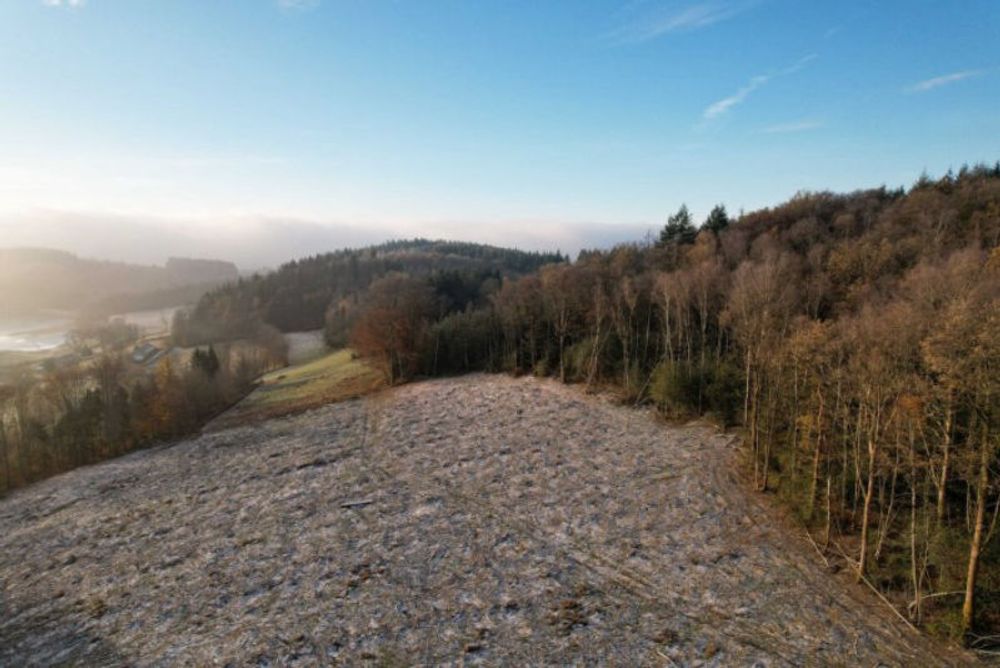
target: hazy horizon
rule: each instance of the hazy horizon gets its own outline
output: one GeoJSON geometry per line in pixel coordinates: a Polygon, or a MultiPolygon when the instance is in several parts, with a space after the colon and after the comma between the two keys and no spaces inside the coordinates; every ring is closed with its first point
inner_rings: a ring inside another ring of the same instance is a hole
{"type": "MultiPolygon", "coordinates": [[[[141,264],[163,265],[171,256],[226,260],[235,263],[244,272],[273,269],[291,260],[330,251],[374,245],[389,241],[419,238],[474,242],[529,251],[560,252],[574,259],[581,250],[608,249],[620,243],[641,242],[657,234],[664,220],[618,223],[541,220],[475,221],[430,221],[360,222],[312,220],[273,216],[169,217],[115,213],[86,213],[44,208],[20,213],[0,213],[0,248],[43,248],[66,251],[84,258],[141,264]]],[[[842,194],[881,187],[906,189],[922,175],[937,178],[956,167],[936,172],[925,170],[907,182],[860,184],[838,192],[842,194]]],[[[807,190],[798,190],[781,199],[760,204],[759,209],[773,207],[807,190]]],[[[694,218],[700,222],[708,211],[693,210],[694,218]]],[[[729,212],[735,216],[752,211],[740,208],[729,212]]]]}
{"type": "Polygon", "coordinates": [[[1000,157],[1000,32],[1000,5],[980,0],[961,5],[848,2],[826,7],[783,0],[704,0],[649,2],[425,4],[274,0],[219,4],[106,0],[14,0],[0,6],[0,77],[6,93],[0,116],[0,245],[57,247],[90,257],[158,263],[170,255],[221,257],[251,270],[323,250],[406,237],[439,237],[566,252],[640,238],[685,202],[699,221],[719,201],[735,213],[781,202],[799,191],[908,185],[925,169],[933,174],[1000,157]]]}
{"type": "Polygon", "coordinates": [[[358,224],[258,217],[242,217],[225,220],[179,219],[117,215],[87,215],[56,211],[35,212],[26,226],[22,216],[0,214],[0,248],[48,248],[65,251],[90,259],[161,265],[170,257],[191,257],[227,260],[236,264],[243,272],[272,268],[291,260],[334,250],[367,246],[393,240],[420,238],[466,241],[533,251],[560,251],[574,258],[581,249],[606,248],[622,242],[641,241],[655,227],[637,224],[563,223],[548,221],[520,221],[504,224],[473,224],[445,221],[432,223],[388,224],[358,224]]]}

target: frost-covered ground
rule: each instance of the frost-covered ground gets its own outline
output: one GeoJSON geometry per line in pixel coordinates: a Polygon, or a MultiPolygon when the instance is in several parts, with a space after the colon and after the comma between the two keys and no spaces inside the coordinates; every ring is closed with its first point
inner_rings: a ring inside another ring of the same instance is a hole
{"type": "Polygon", "coordinates": [[[865,592],[819,570],[809,544],[769,520],[756,498],[728,474],[734,453],[728,438],[702,427],[668,428],[644,412],[619,407],[553,383],[496,376],[472,376],[408,386],[376,397],[326,407],[295,417],[217,433],[59,476],[0,501],[0,664],[257,665],[524,665],[783,666],[787,665],[902,666],[960,665],[968,659],[932,644],[900,624],[865,592]]]}

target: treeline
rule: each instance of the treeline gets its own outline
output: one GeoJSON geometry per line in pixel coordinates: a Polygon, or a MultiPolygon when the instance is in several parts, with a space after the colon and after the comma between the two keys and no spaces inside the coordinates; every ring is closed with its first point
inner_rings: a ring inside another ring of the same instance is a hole
{"type": "Polygon", "coordinates": [[[194,432],[206,421],[247,393],[261,373],[284,363],[282,359],[261,346],[224,346],[196,349],[184,362],[166,353],[152,370],[130,363],[129,351],[136,338],[135,329],[114,324],[75,333],[72,338],[88,355],[71,364],[49,363],[39,372],[25,368],[12,383],[0,387],[0,493],[76,467],[105,460],[157,442],[171,440],[194,432]]]}
{"type": "Polygon", "coordinates": [[[196,303],[201,296],[218,287],[219,283],[202,283],[204,284],[187,285],[139,293],[122,293],[106,296],[83,306],[80,310],[83,317],[97,318],[108,317],[140,311],[148,311],[166,309],[182,305],[196,303]]]}
{"type": "MultiPolygon", "coordinates": [[[[324,254],[287,263],[274,272],[240,280],[206,294],[190,312],[182,314],[173,330],[175,339],[180,345],[198,345],[213,341],[241,339],[254,335],[264,325],[283,332],[314,330],[324,328],[328,310],[346,309],[363,301],[365,292],[374,280],[395,272],[403,272],[413,276],[424,276],[443,271],[490,271],[502,276],[514,276],[530,272],[547,263],[564,259],[557,253],[534,253],[469,243],[418,239],[410,241],[396,241],[361,249],[350,249],[324,254]]],[[[335,335],[331,343],[339,342],[335,335]]]]}
{"type": "Polygon", "coordinates": [[[582,253],[576,262],[551,264],[521,278],[483,283],[460,307],[447,307],[441,286],[428,277],[396,274],[375,280],[353,317],[352,344],[382,369],[388,380],[481,370],[556,376],[566,381],[616,388],[627,402],[650,402],[671,418],[710,414],[745,431],[748,470],[759,490],[778,494],[814,532],[822,550],[843,560],[896,603],[915,622],[937,633],[985,644],[1000,626],[1000,548],[995,540],[1000,505],[1000,167],[963,168],[936,181],[923,176],[909,191],[878,189],[847,194],[809,193],[732,221],[721,206],[698,229],[684,207],[670,218],[656,242],[582,253]]]}
{"type": "MultiPolygon", "coordinates": [[[[119,321],[107,322],[101,313],[88,317],[68,336],[72,352],[50,361],[43,369],[22,368],[12,382],[0,386],[0,493],[84,464],[97,462],[154,443],[187,435],[248,392],[262,372],[287,364],[288,344],[281,330],[325,328],[329,342],[343,345],[359,311],[353,306],[365,301],[367,289],[376,278],[401,272],[426,278],[441,296],[437,318],[464,308],[484,307],[486,296],[499,287],[504,277],[527,273],[550,261],[563,261],[561,254],[532,253],[467,243],[418,240],[393,242],[361,250],[347,250],[289,263],[273,274],[238,281],[204,295],[194,310],[177,310],[172,327],[172,344],[182,347],[200,346],[188,360],[184,351],[167,352],[153,369],[131,363],[128,354],[138,339],[138,330],[119,321]]],[[[177,296],[174,290],[137,297],[131,295],[106,299],[102,310],[137,299],[177,296]]],[[[225,265],[205,263],[207,270],[225,271],[225,265]]]]}

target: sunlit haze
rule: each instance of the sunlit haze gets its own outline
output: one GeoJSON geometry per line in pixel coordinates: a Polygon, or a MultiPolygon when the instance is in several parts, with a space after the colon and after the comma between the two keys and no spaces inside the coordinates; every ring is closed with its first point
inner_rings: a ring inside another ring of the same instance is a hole
{"type": "Polygon", "coordinates": [[[94,256],[154,262],[176,253],[222,255],[245,266],[264,266],[317,250],[419,234],[569,251],[639,237],[685,201],[699,219],[718,201],[735,211],[773,204],[801,190],[909,185],[922,168],[936,175],[967,162],[994,160],[1000,148],[1000,5],[990,0],[954,3],[870,2],[810,3],[788,0],[707,0],[703,2],[338,2],[331,0],[251,0],[225,3],[104,0],[6,0],[0,8],[0,245],[60,247],[94,256]]]}

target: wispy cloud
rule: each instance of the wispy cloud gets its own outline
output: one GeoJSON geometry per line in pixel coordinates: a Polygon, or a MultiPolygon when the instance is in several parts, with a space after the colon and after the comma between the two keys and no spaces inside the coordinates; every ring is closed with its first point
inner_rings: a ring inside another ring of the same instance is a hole
{"type": "Polygon", "coordinates": [[[793,74],[799,71],[816,58],[816,54],[811,54],[801,59],[791,66],[777,72],[754,76],[742,87],[733,94],[714,102],[705,109],[702,116],[705,121],[716,119],[743,102],[754,92],[776,78],[793,74]]]}
{"type": "Polygon", "coordinates": [[[612,32],[610,36],[612,40],[624,43],[642,43],[674,33],[701,29],[728,20],[749,9],[758,3],[752,0],[741,2],[723,2],[715,0],[710,0],[680,8],[665,8],[649,13],[643,17],[612,32]]]}
{"type": "Polygon", "coordinates": [[[320,0],[276,0],[276,3],[279,8],[286,10],[303,10],[315,8],[320,4],[320,0]]]}
{"type": "Polygon", "coordinates": [[[77,8],[85,5],[86,0],[42,0],[42,4],[49,7],[66,7],[77,8]]]}
{"type": "Polygon", "coordinates": [[[786,123],[777,124],[763,128],[760,132],[762,134],[789,134],[803,132],[821,128],[826,125],[823,121],[812,119],[805,119],[786,123]]]}
{"type": "Polygon", "coordinates": [[[703,118],[707,120],[716,118],[724,114],[734,107],[742,103],[750,94],[770,81],[774,77],[767,75],[759,75],[752,78],[746,85],[742,87],[734,94],[713,103],[706,108],[703,113],[703,118]]]}
{"type": "Polygon", "coordinates": [[[904,92],[912,94],[925,92],[953,83],[982,75],[986,71],[982,70],[965,70],[944,75],[924,80],[905,88],[904,92]]]}

